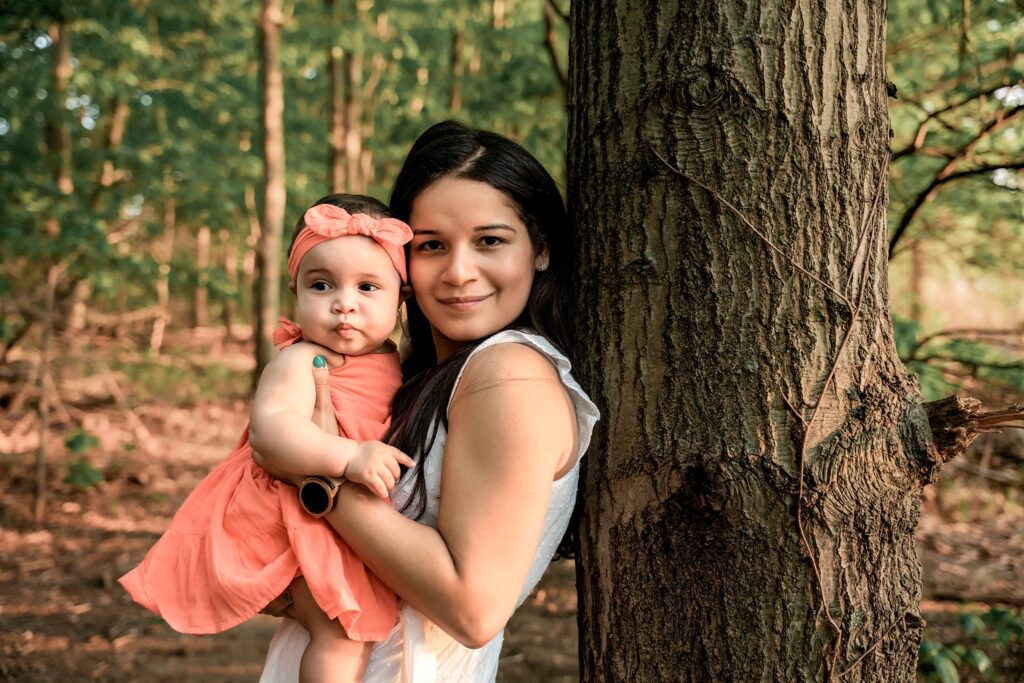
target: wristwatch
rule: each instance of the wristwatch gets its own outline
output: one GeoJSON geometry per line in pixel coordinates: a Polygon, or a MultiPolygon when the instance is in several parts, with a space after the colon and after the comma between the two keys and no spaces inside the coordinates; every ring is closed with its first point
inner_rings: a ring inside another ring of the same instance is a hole
{"type": "Polygon", "coordinates": [[[313,517],[321,517],[333,510],[337,493],[341,486],[346,480],[342,480],[338,483],[328,477],[320,476],[312,476],[303,480],[299,487],[299,501],[305,511],[313,517]]]}

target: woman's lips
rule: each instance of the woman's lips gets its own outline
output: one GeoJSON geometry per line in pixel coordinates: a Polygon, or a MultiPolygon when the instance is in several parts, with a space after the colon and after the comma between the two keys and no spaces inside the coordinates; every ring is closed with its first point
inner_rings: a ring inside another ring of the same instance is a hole
{"type": "Polygon", "coordinates": [[[448,307],[458,311],[464,311],[472,309],[481,302],[489,298],[492,295],[489,294],[485,295],[465,296],[455,297],[439,298],[438,301],[448,307]]]}

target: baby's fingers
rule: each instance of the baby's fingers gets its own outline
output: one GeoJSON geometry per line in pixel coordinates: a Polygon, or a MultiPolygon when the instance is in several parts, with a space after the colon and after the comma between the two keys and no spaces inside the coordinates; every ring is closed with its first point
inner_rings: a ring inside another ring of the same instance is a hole
{"type": "Polygon", "coordinates": [[[396,448],[395,453],[395,459],[398,463],[407,467],[407,468],[411,468],[415,467],[416,463],[411,457],[400,451],[399,452],[396,448]]]}
{"type": "Polygon", "coordinates": [[[365,484],[373,493],[383,499],[387,500],[389,497],[388,490],[383,481],[378,475],[365,484]]]}

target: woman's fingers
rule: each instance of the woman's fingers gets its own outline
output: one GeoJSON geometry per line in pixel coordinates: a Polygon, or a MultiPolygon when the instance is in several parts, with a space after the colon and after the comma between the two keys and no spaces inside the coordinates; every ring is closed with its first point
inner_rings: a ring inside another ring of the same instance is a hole
{"type": "Polygon", "coordinates": [[[321,430],[334,435],[338,435],[337,423],[334,415],[333,406],[330,395],[329,376],[329,370],[324,356],[318,354],[313,361],[313,375],[315,387],[315,401],[312,420],[321,430]]]}

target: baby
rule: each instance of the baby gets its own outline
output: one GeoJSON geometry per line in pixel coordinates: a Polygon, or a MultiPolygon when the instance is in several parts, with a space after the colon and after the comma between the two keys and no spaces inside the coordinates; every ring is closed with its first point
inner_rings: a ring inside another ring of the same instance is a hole
{"type": "Polygon", "coordinates": [[[252,461],[253,448],[275,469],[293,473],[317,473],[362,484],[385,499],[400,475],[399,465],[414,466],[412,459],[379,441],[388,426],[391,400],[402,382],[397,352],[389,338],[396,325],[406,274],[404,245],[413,237],[408,225],[391,217],[386,206],[369,197],[338,194],[321,199],[299,220],[287,263],[295,296],[297,325],[283,318],[273,340],[282,350],[265,368],[256,391],[249,425],[234,452],[199,484],[175,515],[167,532],[151,549],[141,564],[119,580],[134,600],[159,615],[179,633],[206,634],[220,632],[245,621],[287,590],[294,602],[290,611],[312,636],[301,663],[301,680],[361,680],[373,641],[384,640],[397,619],[397,597],[372,574],[326,523],[303,512],[293,488],[283,485],[252,461]],[[331,396],[340,436],[328,435],[311,422],[315,390],[310,368],[328,366],[331,396]]]}

